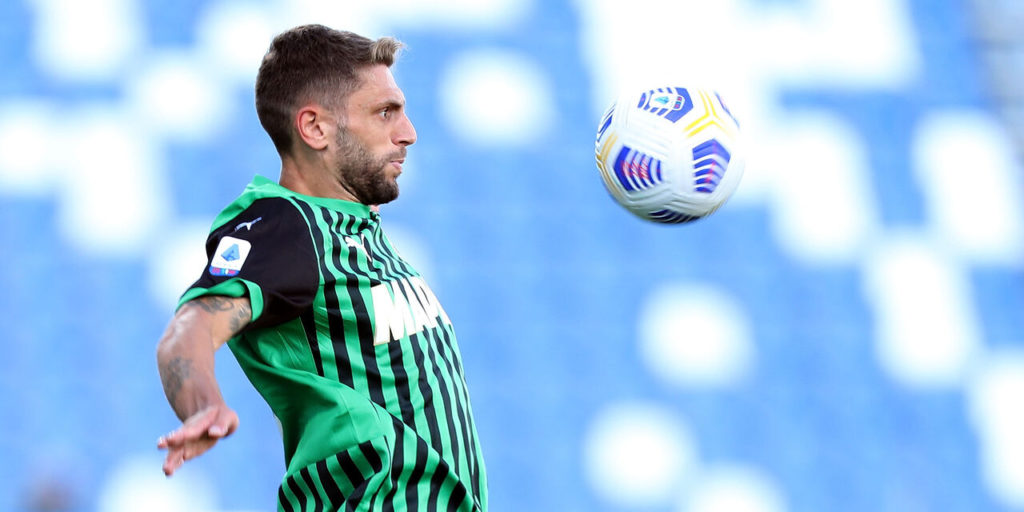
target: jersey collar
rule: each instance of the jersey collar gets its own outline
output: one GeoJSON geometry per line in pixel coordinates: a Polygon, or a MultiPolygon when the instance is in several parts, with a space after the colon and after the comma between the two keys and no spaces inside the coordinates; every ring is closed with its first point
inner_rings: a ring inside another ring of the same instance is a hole
{"type": "Polygon", "coordinates": [[[366,218],[376,218],[378,214],[371,212],[369,206],[359,203],[340,199],[311,196],[298,193],[287,188],[272,180],[261,175],[256,175],[249,187],[252,189],[267,192],[276,192],[272,195],[291,196],[303,201],[321,206],[350,215],[366,218]]]}

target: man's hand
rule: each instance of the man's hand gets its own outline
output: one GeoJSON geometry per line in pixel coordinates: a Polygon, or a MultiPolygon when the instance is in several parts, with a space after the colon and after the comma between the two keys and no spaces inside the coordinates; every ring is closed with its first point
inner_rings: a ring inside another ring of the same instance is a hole
{"type": "Polygon", "coordinates": [[[167,449],[167,454],[163,467],[165,475],[170,476],[186,461],[196,457],[210,449],[220,439],[228,436],[236,430],[239,422],[237,414],[224,404],[204,408],[187,419],[182,426],[159,439],[157,445],[159,449],[167,449]]]}
{"type": "Polygon", "coordinates": [[[214,374],[215,352],[232,337],[236,335],[250,322],[252,313],[250,301],[247,297],[235,298],[216,296],[208,296],[190,301],[179,308],[156,348],[158,368],[166,397],[182,424],[178,429],[160,438],[157,447],[168,451],[163,470],[170,477],[184,462],[202,454],[214,446],[220,439],[233,433],[239,424],[237,414],[225,404],[214,374]]]}

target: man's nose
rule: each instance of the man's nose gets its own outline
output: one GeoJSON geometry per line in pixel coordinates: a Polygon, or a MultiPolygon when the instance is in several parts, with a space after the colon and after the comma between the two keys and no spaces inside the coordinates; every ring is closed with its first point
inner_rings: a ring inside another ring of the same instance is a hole
{"type": "Polygon", "coordinates": [[[411,121],[408,117],[403,115],[403,122],[399,124],[393,136],[393,142],[397,145],[407,146],[415,143],[417,139],[416,131],[411,121]]]}

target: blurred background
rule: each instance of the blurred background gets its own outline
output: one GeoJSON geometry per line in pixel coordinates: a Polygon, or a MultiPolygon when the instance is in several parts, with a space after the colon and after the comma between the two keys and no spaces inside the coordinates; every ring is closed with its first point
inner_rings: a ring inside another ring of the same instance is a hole
{"type": "Polygon", "coordinates": [[[253,111],[255,69],[274,34],[299,23],[316,22],[373,36],[395,35],[409,46],[394,70],[419,135],[400,181],[403,197],[381,210],[392,241],[425,275],[456,324],[487,462],[493,511],[807,512],[836,511],[1024,511],[1024,102],[1024,3],[1017,0],[629,0],[395,0],[376,2],[294,0],[1,0],[0,5],[0,461],[0,511],[272,511],[284,466],[274,417],[226,351],[219,354],[218,375],[226,397],[242,418],[238,433],[167,481],[155,440],[178,424],[161,391],[153,350],[179,296],[204,268],[203,242],[213,218],[257,173],[277,179],[279,160],[253,111]],[[667,83],[715,87],[741,122],[749,154],[745,177],[732,200],[714,216],[689,225],[667,227],[641,222],[611,201],[593,164],[596,121],[622,87],[659,87],[667,83]]]}

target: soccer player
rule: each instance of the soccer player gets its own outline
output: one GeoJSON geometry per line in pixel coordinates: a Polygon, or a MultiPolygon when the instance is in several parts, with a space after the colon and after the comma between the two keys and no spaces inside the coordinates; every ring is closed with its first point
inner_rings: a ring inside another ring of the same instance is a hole
{"type": "Polygon", "coordinates": [[[238,415],[224,402],[214,375],[214,353],[226,342],[247,376],[268,403],[281,425],[287,471],[278,491],[279,511],[361,510],[482,511],[487,507],[485,470],[456,339],[448,316],[420,275],[398,255],[383,232],[377,206],[395,199],[407,148],[416,141],[416,132],[405,112],[405,98],[389,70],[402,43],[391,38],[371,39],[316,24],[291,28],[274,39],[256,78],[256,108],[260,120],[282,158],[279,184],[259,176],[214,221],[206,246],[209,261],[200,278],[183,295],[178,309],[157,347],[158,365],[166,397],[183,424],[157,442],[167,452],[163,470],[169,476],[187,460],[200,455],[238,428],[238,415]]]}

